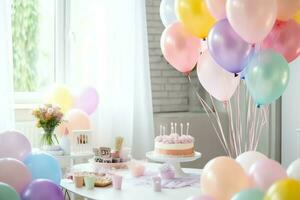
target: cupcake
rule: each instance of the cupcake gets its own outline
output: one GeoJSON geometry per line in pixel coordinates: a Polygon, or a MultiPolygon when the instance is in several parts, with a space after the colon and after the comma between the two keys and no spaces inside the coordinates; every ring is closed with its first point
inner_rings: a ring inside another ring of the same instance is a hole
{"type": "Polygon", "coordinates": [[[173,166],[172,166],[169,164],[164,164],[159,168],[159,172],[162,179],[171,179],[175,178],[175,172],[173,166]]]}

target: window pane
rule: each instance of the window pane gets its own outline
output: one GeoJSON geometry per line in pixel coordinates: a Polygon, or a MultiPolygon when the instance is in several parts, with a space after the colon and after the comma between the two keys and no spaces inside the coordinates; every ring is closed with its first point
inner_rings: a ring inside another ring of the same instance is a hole
{"type": "Polygon", "coordinates": [[[16,92],[38,91],[53,83],[55,77],[54,74],[54,62],[55,26],[55,1],[51,0],[13,0],[12,11],[13,52],[14,72],[14,87],[16,92]]]}

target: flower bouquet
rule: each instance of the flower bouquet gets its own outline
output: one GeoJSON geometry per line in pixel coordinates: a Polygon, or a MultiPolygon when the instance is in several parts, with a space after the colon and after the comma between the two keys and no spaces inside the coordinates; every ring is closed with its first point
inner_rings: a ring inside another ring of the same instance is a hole
{"type": "Polygon", "coordinates": [[[50,146],[54,145],[56,141],[58,145],[58,141],[56,136],[54,133],[55,128],[62,122],[63,114],[60,107],[54,106],[51,104],[44,104],[44,105],[40,107],[33,110],[32,114],[37,120],[36,126],[43,129],[44,133],[42,134],[41,143],[42,146],[46,145],[50,146]]]}

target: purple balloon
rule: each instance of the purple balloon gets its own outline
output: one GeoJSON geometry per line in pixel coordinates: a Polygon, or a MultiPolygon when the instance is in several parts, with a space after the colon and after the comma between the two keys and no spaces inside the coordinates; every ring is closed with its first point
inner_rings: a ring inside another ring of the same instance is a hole
{"type": "Polygon", "coordinates": [[[85,112],[90,115],[91,114],[95,111],[98,105],[99,101],[99,96],[96,89],[92,87],[86,87],[86,88],[82,90],[78,97],[77,96],[75,108],[77,108],[82,110],[85,112]]]}
{"type": "Polygon", "coordinates": [[[49,180],[43,179],[38,179],[33,181],[32,181],[22,195],[22,200],[64,200],[64,196],[60,187],[58,186],[53,182],[49,180]]]}
{"type": "Polygon", "coordinates": [[[22,161],[31,151],[31,145],[27,138],[21,133],[16,131],[5,131],[7,132],[0,133],[0,158],[5,158],[9,157],[10,158],[14,158],[22,161]]]}
{"type": "Polygon", "coordinates": [[[187,200],[214,200],[214,198],[204,195],[200,195],[202,196],[192,196],[186,199],[187,200]]]}
{"type": "Polygon", "coordinates": [[[210,53],[216,62],[222,67],[226,70],[233,73],[238,73],[242,71],[250,60],[253,55],[255,51],[255,47],[242,39],[233,29],[230,25],[227,18],[216,23],[209,33],[208,38],[208,48],[210,53]]]}

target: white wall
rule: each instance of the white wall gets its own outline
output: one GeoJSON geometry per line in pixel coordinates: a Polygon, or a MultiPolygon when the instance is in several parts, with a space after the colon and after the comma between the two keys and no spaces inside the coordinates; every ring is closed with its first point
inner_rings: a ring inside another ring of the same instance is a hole
{"type": "Polygon", "coordinates": [[[290,64],[290,81],[287,89],[284,94],[282,98],[282,163],[287,167],[291,162],[297,158],[297,138],[296,129],[300,128],[300,56],[297,60],[290,64]]]}

